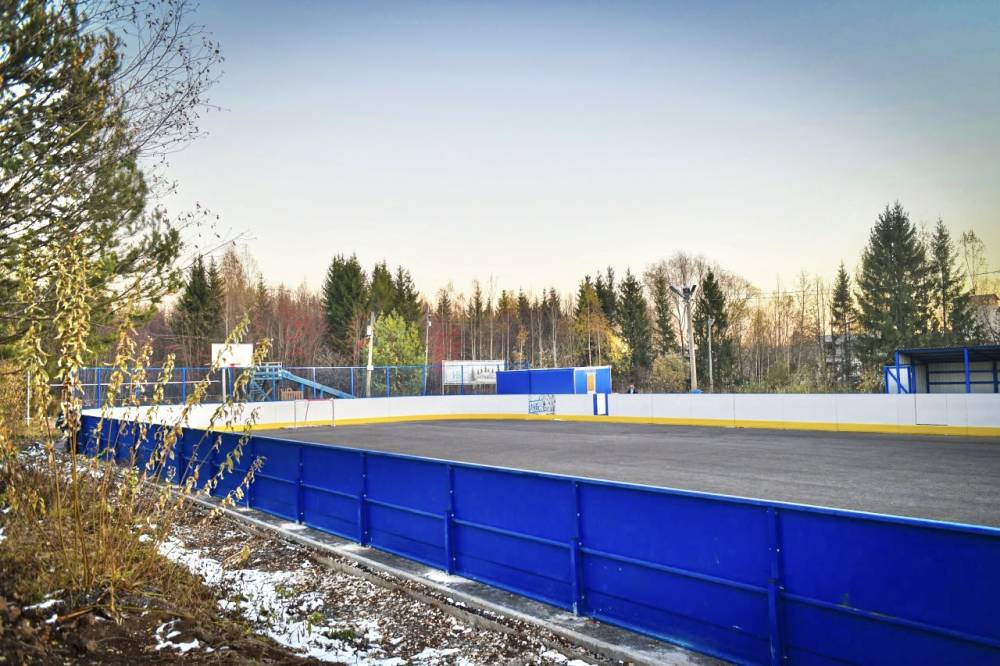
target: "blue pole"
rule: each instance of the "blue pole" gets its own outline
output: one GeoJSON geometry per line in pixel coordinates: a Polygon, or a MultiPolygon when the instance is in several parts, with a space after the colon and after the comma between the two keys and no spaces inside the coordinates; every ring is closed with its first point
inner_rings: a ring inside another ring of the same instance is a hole
{"type": "Polygon", "coordinates": [[[895,378],[897,385],[897,393],[902,393],[903,391],[901,383],[900,366],[900,354],[897,350],[895,353],[895,378]]]}
{"type": "Polygon", "coordinates": [[[427,395],[427,365],[424,365],[422,371],[423,374],[422,379],[422,395],[425,396],[427,395]]]}
{"type": "Polygon", "coordinates": [[[573,613],[578,616],[584,612],[583,605],[584,599],[582,579],[582,572],[580,552],[582,536],[581,531],[581,523],[579,481],[573,481],[573,503],[575,518],[573,535],[570,540],[570,573],[572,604],[573,613]]]}
{"type": "Polygon", "coordinates": [[[356,397],[355,388],[355,368],[351,366],[350,371],[350,391],[351,395],[356,397]]]}
{"type": "Polygon", "coordinates": [[[971,377],[969,355],[969,350],[966,346],[963,350],[964,367],[965,379],[965,385],[966,393],[971,393],[971,377]]]}
{"type": "Polygon", "coordinates": [[[386,366],[385,371],[386,395],[386,397],[391,397],[390,384],[390,370],[389,366],[386,366]]]}
{"type": "Polygon", "coordinates": [[[187,368],[182,366],[181,371],[181,378],[182,402],[186,404],[187,390],[187,368]]]}
{"type": "MultiPolygon", "coordinates": [[[[316,369],[314,366],[312,369],[312,380],[315,385],[316,382],[316,369]]],[[[312,388],[312,395],[313,399],[316,399],[317,395],[316,387],[314,385],[312,388]]]]}
{"type": "Polygon", "coordinates": [[[444,536],[446,572],[450,574],[454,573],[457,559],[454,552],[453,524],[454,514],[454,476],[453,465],[447,465],[448,493],[447,505],[445,510],[444,521],[444,536]]]}
{"type": "Polygon", "coordinates": [[[460,365],[460,395],[464,395],[464,365],[460,365]]]}
{"type": "Polygon", "coordinates": [[[771,666],[779,666],[784,663],[785,653],[781,628],[781,592],[783,588],[782,582],[783,576],[781,554],[781,533],[777,507],[769,507],[767,511],[768,517],[768,549],[770,564],[770,574],[767,588],[770,662],[771,666]]]}

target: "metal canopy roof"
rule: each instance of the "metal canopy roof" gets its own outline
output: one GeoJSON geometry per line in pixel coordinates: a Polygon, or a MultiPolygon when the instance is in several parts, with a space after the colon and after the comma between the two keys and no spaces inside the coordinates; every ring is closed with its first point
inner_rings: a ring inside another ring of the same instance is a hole
{"type": "Polygon", "coordinates": [[[913,362],[933,363],[964,362],[965,349],[968,350],[970,361],[1000,361],[1000,345],[977,345],[979,346],[928,348],[907,348],[897,349],[898,353],[908,356],[913,362]]]}

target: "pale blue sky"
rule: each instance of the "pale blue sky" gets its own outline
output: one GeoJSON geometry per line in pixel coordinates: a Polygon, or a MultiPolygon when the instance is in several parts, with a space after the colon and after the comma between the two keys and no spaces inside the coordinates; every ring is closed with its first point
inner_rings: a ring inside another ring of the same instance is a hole
{"type": "Polygon", "coordinates": [[[224,108],[203,118],[208,135],[174,157],[170,172],[182,189],[171,206],[200,202],[221,216],[221,229],[244,232],[267,280],[318,287],[333,254],[355,252],[367,266],[381,259],[410,268],[421,291],[431,295],[449,280],[464,291],[475,278],[504,287],[573,289],[582,275],[607,265],[637,270],[678,250],[705,255],[767,290],[804,270],[831,278],[841,258],[853,269],[878,211],[898,198],[918,223],[944,218],[955,234],[973,227],[988,244],[992,268],[1000,268],[1000,2],[867,3],[406,2],[402,3],[204,2],[198,17],[221,43],[227,61],[211,99],[224,108]]]}

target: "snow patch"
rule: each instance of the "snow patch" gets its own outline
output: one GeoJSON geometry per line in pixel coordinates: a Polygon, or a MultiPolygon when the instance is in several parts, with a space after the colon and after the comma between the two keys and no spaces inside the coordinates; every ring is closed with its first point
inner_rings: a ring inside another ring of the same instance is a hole
{"type": "Polygon", "coordinates": [[[182,653],[186,653],[191,650],[200,647],[200,642],[196,638],[188,642],[176,643],[171,640],[182,632],[172,629],[177,620],[173,620],[166,623],[162,624],[155,630],[154,635],[157,641],[155,648],[158,651],[166,648],[176,650],[182,653]]]}
{"type": "Polygon", "coordinates": [[[593,666],[585,661],[578,659],[570,659],[561,653],[555,650],[549,650],[542,653],[541,657],[545,660],[553,662],[557,664],[563,664],[566,666],[593,666]]]}
{"type": "Polygon", "coordinates": [[[429,569],[424,572],[424,577],[434,582],[446,584],[458,583],[464,581],[460,577],[451,575],[439,570],[433,569],[429,569]]]}
{"type": "Polygon", "coordinates": [[[326,624],[314,624],[307,616],[323,608],[322,596],[315,592],[296,592],[297,588],[305,573],[300,569],[293,571],[263,571],[252,569],[228,570],[216,560],[184,547],[180,541],[172,538],[160,545],[160,552],[169,559],[183,565],[203,579],[208,586],[224,590],[227,598],[218,602],[223,610],[240,612],[247,620],[262,628],[264,633],[279,643],[302,654],[324,661],[343,662],[361,666],[396,666],[406,663],[404,659],[379,657],[378,653],[383,652],[377,643],[383,638],[375,620],[360,621],[355,627],[369,644],[368,650],[360,648],[342,639],[329,637],[350,628],[342,623],[326,624]]]}
{"type": "Polygon", "coordinates": [[[426,648],[423,651],[417,654],[412,657],[414,660],[428,662],[432,664],[443,658],[456,654],[460,650],[457,648],[442,649],[426,648]]]}
{"type": "Polygon", "coordinates": [[[26,606],[23,610],[46,610],[56,605],[63,603],[63,600],[55,598],[49,599],[34,605],[26,606]]]}

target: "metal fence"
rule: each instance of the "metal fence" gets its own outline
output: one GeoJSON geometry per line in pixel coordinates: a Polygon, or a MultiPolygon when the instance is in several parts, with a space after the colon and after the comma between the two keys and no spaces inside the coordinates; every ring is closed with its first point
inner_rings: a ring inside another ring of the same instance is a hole
{"type": "MultiPolygon", "coordinates": [[[[305,383],[293,379],[267,380],[259,396],[250,396],[251,399],[273,400],[292,399],[319,399],[331,396],[322,389],[307,383],[318,384],[359,398],[404,396],[490,394],[496,393],[495,384],[479,383],[446,383],[443,378],[442,364],[431,365],[377,366],[372,369],[370,383],[368,367],[284,367],[289,373],[306,381],[305,383]]],[[[209,372],[208,367],[183,367],[174,369],[169,381],[165,383],[163,404],[179,404],[184,402],[197,384],[205,379],[209,372]]],[[[110,367],[81,368],[79,376],[84,407],[96,407],[105,403],[112,371],[110,367]]],[[[223,400],[244,368],[223,368],[211,377],[205,402],[217,402],[223,400]]],[[[147,368],[145,382],[139,383],[127,378],[122,392],[132,391],[140,404],[149,404],[155,384],[161,379],[163,369],[158,367],[147,368]]],[[[457,372],[460,380],[466,376],[467,372],[457,372]]],[[[470,368],[479,366],[470,361],[470,368]]],[[[58,390],[59,385],[52,385],[53,390],[58,390]]]]}
{"type": "MultiPolygon", "coordinates": [[[[247,506],[538,600],[739,663],[1000,664],[1000,529],[899,518],[418,458],[410,456],[252,436],[237,468],[213,493],[223,496],[242,480],[247,465],[259,455],[266,460],[244,500],[247,506]]],[[[210,453],[204,431],[187,429],[165,478],[178,483],[200,466],[199,483],[214,474],[236,445],[237,435],[221,434],[221,447],[210,453]]],[[[118,424],[108,421],[99,440],[95,435],[97,418],[84,418],[87,450],[127,462],[134,441],[131,429],[118,435],[118,424]]],[[[152,443],[139,442],[139,465],[149,457],[152,443]]]]}

